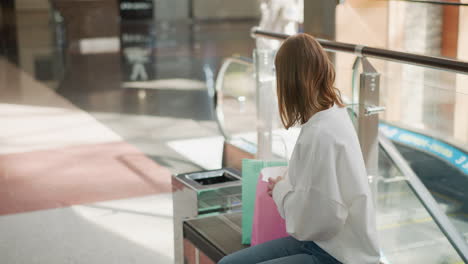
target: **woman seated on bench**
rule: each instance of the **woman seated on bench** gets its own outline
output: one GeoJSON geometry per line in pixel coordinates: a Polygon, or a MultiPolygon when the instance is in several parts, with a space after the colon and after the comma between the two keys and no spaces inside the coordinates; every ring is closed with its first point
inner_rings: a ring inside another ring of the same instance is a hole
{"type": "Polygon", "coordinates": [[[271,241],[236,252],[221,259],[220,264],[278,263],[291,264],[317,263],[375,264],[379,263],[379,254],[374,209],[362,154],[355,130],[342,101],[339,90],[334,87],[335,73],[333,66],[322,47],[311,35],[297,34],[286,39],[276,54],[277,90],[280,114],[283,125],[287,129],[297,124],[302,126],[301,131],[289,163],[288,172],[284,178],[270,179],[269,192],[276,204],[280,214],[285,220],[288,237],[271,241]]]}

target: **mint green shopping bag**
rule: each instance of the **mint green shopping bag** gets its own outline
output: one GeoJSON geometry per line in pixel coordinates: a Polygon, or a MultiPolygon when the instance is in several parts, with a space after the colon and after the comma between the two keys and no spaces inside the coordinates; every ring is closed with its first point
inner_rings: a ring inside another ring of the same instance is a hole
{"type": "Polygon", "coordinates": [[[250,244],[251,240],[252,229],[255,200],[257,184],[259,175],[262,169],[268,167],[283,166],[287,166],[287,162],[283,161],[267,161],[247,159],[243,159],[242,164],[242,231],[242,244],[250,244]]]}

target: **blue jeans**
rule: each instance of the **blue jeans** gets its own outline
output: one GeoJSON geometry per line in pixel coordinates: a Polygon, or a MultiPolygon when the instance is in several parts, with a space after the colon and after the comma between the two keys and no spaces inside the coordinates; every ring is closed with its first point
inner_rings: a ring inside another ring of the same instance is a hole
{"type": "Polygon", "coordinates": [[[269,264],[308,264],[340,264],[340,262],[338,261],[323,250],[312,241],[299,241],[292,237],[283,238],[274,240],[248,248],[239,251],[225,257],[218,262],[218,264],[252,264],[256,263],[269,264]]]}

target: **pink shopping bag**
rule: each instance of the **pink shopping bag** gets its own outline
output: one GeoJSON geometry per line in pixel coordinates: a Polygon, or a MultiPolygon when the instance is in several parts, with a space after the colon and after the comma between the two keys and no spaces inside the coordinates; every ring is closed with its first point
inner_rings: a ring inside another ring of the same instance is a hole
{"type": "Polygon", "coordinates": [[[268,183],[267,179],[270,177],[276,177],[284,174],[286,167],[270,167],[262,170],[259,177],[256,191],[255,206],[253,220],[251,244],[252,246],[276,239],[288,236],[284,219],[280,216],[275,203],[272,198],[268,195],[267,191],[268,183]]]}

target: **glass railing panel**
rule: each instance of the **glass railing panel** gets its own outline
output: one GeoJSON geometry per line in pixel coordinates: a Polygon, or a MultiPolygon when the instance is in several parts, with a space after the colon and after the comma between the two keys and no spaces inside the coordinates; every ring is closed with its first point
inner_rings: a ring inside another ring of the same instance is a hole
{"type": "Polygon", "coordinates": [[[380,104],[386,107],[385,112],[380,114],[380,130],[395,143],[397,148],[419,178],[424,184],[461,234],[468,233],[468,168],[468,87],[468,79],[466,75],[392,62],[383,62],[379,60],[371,60],[381,74],[381,83],[380,104]]]}
{"type": "MultiPolygon", "coordinates": [[[[374,165],[373,154],[373,141],[366,142],[366,135],[374,136],[373,131],[368,131],[366,125],[378,124],[373,114],[380,112],[383,106],[388,109],[380,115],[380,130],[396,144],[396,148],[392,147],[392,160],[385,162],[385,158],[379,157],[380,170],[370,177],[370,181],[380,220],[382,215],[393,210],[394,220],[402,219],[415,222],[424,220],[426,227],[412,229],[427,236],[411,236],[407,239],[402,239],[407,232],[399,229],[390,232],[382,249],[390,258],[397,262],[407,262],[411,260],[424,263],[462,263],[458,255],[466,259],[466,245],[459,233],[464,234],[464,203],[451,203],[445,196],[445,205],[439,192],[438,205],[426,188],[430,190],[435,197],[435,186],[441,191],[450,192],[452,196],[458,195],[463,201],[466,176],[462,174],[467,158],[464,151],[468,135],[468,119],[459,113],[468,113],[468,104],[466,97],[468,87],[467,76],[382,60],[370,59],[372,66],[365,60],[365,74],[362,79],[367,82],[364,88],[366,105],[359,101],[361,88],[359,83],[362,67],[353,68],[353,61],[357,58],[352,54],[333,53],[337,72],[336,86],[341,89],[351,109],[360,111],[350,112],[357,127],[363,146],[364,156],[372,154],[366,161],[374,165]],[[380,103],[375,96],[376,70],[380,75],[380,103]],[[388,202],[387,195],[393,198],[393,208],[381,203],[382,199],[388,202]],[[459,232],[454,228],[442,210],[451,216],[459,232]],[[426,187],[422,184],[419,178],[427,173],[431,175],[424,180],[426,187]],[[418,254],[411,255],[411,247],[421,249],[418,254]],[[403,173],[392,165],[396,158],[403,173]],[[408,250],[408,256],[398,257],[399,252],[404,256],[404,250],[408,250]],[[455,166],[459,169],[457,178],[454,176],[455,166]],[[410,213],[415,212],[414,221],[410,213]],[[453,209],[458,213],[454,218],[453,209]],[[340,65],[346,65],[344,70],[340,65]]],[[[392,144],[381,138],[378,144],[388,146],[392,144]]],[[[379,222],[379,227],[380,229],[387,223],[379,222]]],[[[453,67],[449,62],[446,67],[453,67]]],[[[258,33],[266,35],[270,33],[258,33]]]]}
{"type": "Polygon", "coordinates": [[[381,247],[384,257],[391,263],[463,263],[457,253],[420,202],[413,193],[411,189],[406,181],[392,181],[388,182],[380,182],[378,186],[379,192],[377,207],[378,231],[380,239],[381,247]]]}
{"type": "Polygon", "coordinates": [[[421,202],[414,193],[406,178],[385,152],[381,149],[379,152],[379,164],[380,176],[378,180],[377,189],[376,205],[377,213],[377,225],[381,246],[382,253],[387,263],[432,263],[436,264],[449,263],[463,263],[459,256],[450,243],[429,214],[421,202]]]}
{"type": "Polygon", "coordinates": [[[466,120],[463,116],[468,108],[463,108],[467,92],[465,87],[468,83],[465,75],[424,68],[416,66],[399,64],[392,62],[387,62],[384,66],[377,69],[382,73],[381,90],[381,103],[388,106],[387,111],[381,115],[381,119],[390,122],[396,122],[414,129],[425,130],[437,137],[452,141],[457,140],[456,144],[465,148],[468,146],[468,135],[464,135],[458,121],[466,120]]]}
{"type": "Polygon", "coordinates": [[[339,88],[342,95],[343,96],[349,99],[350,103],[352,101],[353,97],[352,98],[353,92],[353,86],[349,85],[354,80],[352,72],[353,73],[352,65],[356,58],[356,56],[352,54],[344,53],[336,54],[338,53],[330,53],[333,55],[335,62],[335,69],[336,73],[335,82],[335,86],[339,88]]]}
{"type": "MultiPolygon", "coordinates": [[[[402,172],[384,152],[380,150],[379,157],[379,172],[376,178],[376,189],[374,196],[377,210],[378,230],[381,240],[381,249],[389,263],[405,263],[409,261],[417,263],[460,263],[461,259],[444,234],[413,191],[408,180],[402,172]]],[[[417,124],[412,122],[400,123],[394,120],[405,120],[400,116],[405,106],[403,101],[408,99],[408,95],[395,96],[393,87],[409,79],[414,83],[407,83],[407,87],[413,87],[418,83],[416,79],[412,79],[401,75],[401,65],[396,64],[398,71],[389,71],[388,63],[382,62],[374,63],[382,74],[381,79],[382,84],[381,101],[384,106],[392,109],[381,114],[382,121],[381,126],[384,134],[389,135],[396,129],[401,129],[402,123],[408,126],[417,124]],[[394,109],[394,104],[402,107],[394,109]]],[[[238,71],[233,69],[226,71],[226,76],[234,76],[225,78],[223,88],[224,124],[246,123],[246,127],[241,129],[232,127],[232,134],[258,146],[258,136],[252,124],[257,124],[252,119],[253,114],[243,114],[239,111],[229,112],[229,106],[233,109],[239,109],[239,94],[235,93],[242,90],[233,85],[238,79],[237,74],[244,75],[249,71],[238,71]],[[232,100],[234,107],[225,104],[227,100],[232,100]]],[[[261,121],[271,122],[272,136],[271,146],[273,154],[277,157],[288,158],[298,136],[299,127],[288,130],[282,129],[276,118],[271,114],[261,121]]],[[[351,63],[337,65],[337,85],[353,79],[352,61],[356,58],[351,55],[347,60],[351,63]]],[[[269,89],[274,95],[275,85],[275,73],[268,63],[264,65],[268,71],[262,72],[270,82],[262,82],[263,89],[269,89]]],[[[353,98],[353,85],[344,85],[341,90],[350,105],[357,104],[357,98],[353,98]]],[[[427,101],[425,110],[432,118],[440,118],[438,104],[427,101]]],[[[454,94],[450,89],[431,89],[431,98],[441,99],[449,97],[445,93],[454,94]]],[[[452,215],[452,219],[457,227],[461,230],[468,230],[463,219],[464,215],[452,215]]],[[[393,140],[404,157],[411,155],[414,150],[393,140]]],[[[276,96],[268,96],[268,100],[263,99],[260,103],[276,107],[276,96]]],[[[249,91],[249,97],[255,108],[259,101],[249,91]]],[[[454,205],[444,205],[440,203],[448,213],[454,205]]],[[[437,124],[441,127],[446,128],[448,124],[437,124]]],[[[410,88],[398,88],[399,92],[410,88]]],[[[449,133],[449,129],[445,129],[443,133],[449,133]]],[[[268,61],[273,68],[272,60],[268,61]]],[[[444,186],[441,180],[439,186],[444,186]]],[[[359,78],[359,73],[354,79],[359,78]]]]}

